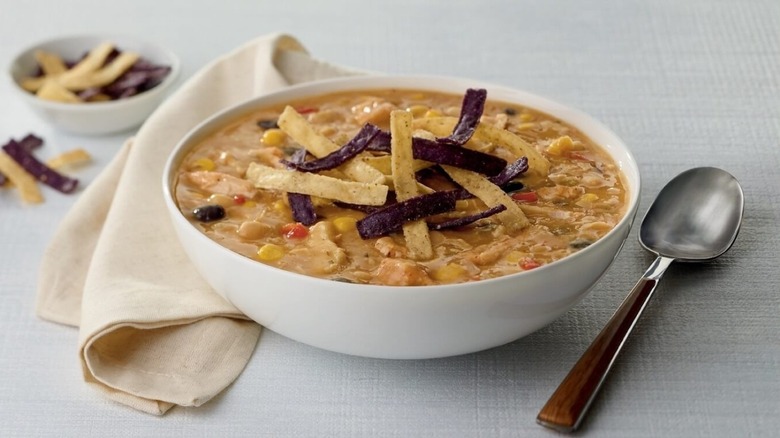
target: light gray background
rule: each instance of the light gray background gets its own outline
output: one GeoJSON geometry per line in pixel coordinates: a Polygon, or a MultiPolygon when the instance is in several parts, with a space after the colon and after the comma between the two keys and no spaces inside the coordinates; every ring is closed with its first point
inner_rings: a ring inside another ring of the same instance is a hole
{"type": "MultiPolygon", "coordinates": [[[[365,1],[177,1],[0,0],[0,62],[5,68],[16,51],[37,40],[61,34],[106,31],[140,35],[168,46],[181,57],[186,78],[211,59],[260,34],[283,31],[298,37],[315,56],[339,64],[375,71],[456,75],[521,88],[584,110],[614,129],[633,149],[644,177],[639,219],[665,182],[686,168],[709,165],[728,169],[742,182],[747,200],[744,227],[733,249],[723,258],[704,266],[676,265],[671,268],[597,400],[581,434],[592,436],[776,436],[780,427],[780,297],[777,254],[780,213],[780,4],[777,0],[729,1],[398,1],[376,4],[365,1]]],[[[23,206],[15,193],[0,189],[0,436],[399,436],[556,436],[533,421],[540,408],[652,259],[636,242],[636,228],[611,271],[584,302],[544,329],[504,347],[455,358],[420,361],[389,361],[350,357],[318,350],[265,331],[247,369],[229,389],[206,406],[194,409],[177,408],[159,419],[108,401],[82,383],[76,353],[77,331],[35,319],[33,310],[37,270],[44,249],[60,219],[78,196],[63,196],[46,189],[43,206],[23,206]]],[[[0,84],[0,140],[35,132],[45,138],[44,157],[81,145],[95,155],[96,163],[80,174],[88,185],[132,132],[92,139],[58,132],[38,121],[2,80],[0,84]]]]}

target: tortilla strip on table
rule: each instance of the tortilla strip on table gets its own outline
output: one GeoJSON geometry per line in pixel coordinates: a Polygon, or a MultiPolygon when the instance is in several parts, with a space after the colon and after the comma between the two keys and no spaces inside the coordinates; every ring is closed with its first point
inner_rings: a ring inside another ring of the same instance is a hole
{"type": "Polygon", "coordinates": [[[3,151],[0,151],[0,170],[18,189],[21,197],[24,202],[35,204],[42,203],[44,200],[37,183],[36,179],[17,163],[16,161],[3,151]]]}

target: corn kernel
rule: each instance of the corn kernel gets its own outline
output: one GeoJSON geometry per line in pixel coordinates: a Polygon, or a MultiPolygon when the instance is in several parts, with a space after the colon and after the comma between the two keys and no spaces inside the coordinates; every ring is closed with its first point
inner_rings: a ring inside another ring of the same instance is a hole
{"type": "Polygon", "coordinates": [[[262,138],[263,143],[269,146],[277,146],[281,145],[287,135],[280,129],[269,129],[264,132],[262,138]]]}
{"type": "Polygon", "coordinates": [[[578,148],[569,136],[562,136],[552,141],[550,145],[546,149],[547,153],[554,155],[561,155],[566,152],[578,149],[578,148]]]}
{"type": "Polygon", "coordinates": [[[416,118],[424,116],[429,110],[429,107],[428,107],[424,105],[412,105],[406,110],[408,111],[416,118]]]}
{"type": "Polygon", "coordinates": [[[274,210],[275,210],[281,213],[286,213],[288,210],[287,204],[284,201],[280,200],[276,200],[272,205],[274,210]]]}
{"type": "Polygon", "coordinates": [[[439,111],[434,109],[432,109],[425,112],[424,117],[429,118],[437,117],[441,117],[442,115],[443,114],[439,111]]]}
{"type": "Polygon", "coordinates": [[[590,206],[593,202],[597,201],[600,198],[596,195],[591,193],[587,193],[580,197],[576,203],[578,205],[584,207],[590,206]]]}
{"type": "Polygon", "coordinates": [[[524,254],[522,252],[518,251],[510,251],[506,256],[506,261],[513,264],[517,263],[522,259],[524,258],[524,254]]]}
{"type": "Polygon", "coordinates": [[[234,205],[234,199],[226,195],[220,194],[213,194],[209,196],[208,201],[211,204],[217,204],[223,207],[229,207],[234,205]]]}
{"type": "Polygon", "coordinates": [[[207,158],[202,158],[198,159],[193,163],[195,168],[202,170],[209,171],[214,170],[216,166],[215,165],[215,164],[211,159],[207,158]]]}
{"type": "Polygon", "coordinates": [[[467,272],[465,268],[457,264],[453,263],[450,263],[433,271],[432,278],[437,281],[446,282],[450,282],[455,281],[465,276],[467,272]]]}
{"type": "Polygon", "coordinates": [[[258,260],[267,262],[279,260],[284,254],[284,249],[277,245],[268,243],[264,245],[258,249],[257,254],[258,260]]]}
{"type": "Polygon", "coordinates": [[[255,201],[248,200],[241,204],[245,207],[252,208],[256,206],[257,205],[255,201]]]}
{"type": "Polygon", "coordinates": [[[356,225],[357,219],[347,216],[339,217],[333,220],[333,224],[339,232],[344,233],[356,229],[356,225]]]}
{"type": "Polygon", "coordinates": [[[526,112],[524,112],[519,115],[519,117],[520,121],[524,122],[528,122],[534,119],[534,115],[530,113],[526,112]]]}

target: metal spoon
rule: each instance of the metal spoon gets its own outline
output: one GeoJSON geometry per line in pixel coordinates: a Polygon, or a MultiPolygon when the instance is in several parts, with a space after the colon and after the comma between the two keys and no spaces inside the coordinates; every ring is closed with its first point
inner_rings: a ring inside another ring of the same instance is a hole
{"type": "Polygon", "coordinates": [[[640,229],[639,240],[643,247],[658,256],[559,386],[537,416],[537,423],[564,432],[571,432],[578,428],[616,358],[653,293],[664,272],[673,261],[694,262],[711,260],[721,255],[731,247],[740,229],[744,207],[744,196],[738,181],[730,174],[717,168],[703,167],[686,171],[674,178],[663,188],[645,216],[640,229]]]}

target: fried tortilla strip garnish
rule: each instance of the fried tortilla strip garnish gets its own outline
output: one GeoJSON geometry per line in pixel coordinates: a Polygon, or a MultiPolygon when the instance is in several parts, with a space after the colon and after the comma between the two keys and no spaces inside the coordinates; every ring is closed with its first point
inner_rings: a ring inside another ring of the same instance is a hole
{"type": "Polygon", "coordinates": [[[93,48],[81,61],[80,61],[74,66],[62,75],[62,79],[66,81],[92,73],[98,70],[104,65],[106,60],[114,49],[114,45],[109,42],[104,42],[93,48]]]}
{"type": "MultiPolygon", "coordinates": [[[[390,118],[391,144],[391,166],[396,198],[399,202],[405,201],[418,195],[416,178],[413,164],[412,133],[411,125],[412,119],[411,113],[403,110],[391,111],[390,118]]],[[[424,220],[417,220],[403,224],[403,234],[411,256],[416,259],[428,259],[432,257],[433,252],[427,225],[424,220]]]]}
{"type": "MultiPolygon", "coordinates": [[[[357,221],[356,226],[361,238],[366,239],[380,237],[401,230],[404,223],[421,219],[454,210],[456,206],[456,200],[454,191],[440,191],[414,197],[405,201],[393,203],[381,208],[368,212],[364,218],[357,221]]],[[[350,205],[345,208],[354,208],[350,205]]]]}
{"type": "MultiPolygon", "coordinates": [[[[474,138],[480,140],[489,142],[507,148],[514,154],[519,157],[524,156],[528,157],[530,171],[545,175],[549,173],[550,163],[535,148],[520,137],[507,130],[480,123],[477,128],[474,134],[474,138]]],[[[423,129],[431,132],[438,136],[447,135],[454,128],[457,123],[457,119],[450,117],[434,117],[432,118],[426,118],[416,119],[412,125],[417,129],[423,129]]]]}
{"type": "Polygon", "coordinates": [[[451,134],[444,138],[439,139],[442,143],[462,146],[471,138],[480,122],[481,115],[482,116],[487,95],[487,90],[483,89],[467,89],[463,100],[459,119],[453,129],[451,134]]]}
{"type": "Polygon", "coordinates": [[[34,53],[35,58],[41,69],[44,76],[54,76],[63,73],[68,69],[61,57],[56,54],[41,50],[39,50],[34,53]]]}
{"type": "MultiPolygon", "coordinates": [[[[386,175],[392,175],[391,162],[391,155],[383,155],[381,156],[370,156],[362,157],[362,161],[363,161],[386,175]]],[[[413,168],[415,172],[432,166],[434,164],[429,162],[415,159],[413,162],[413,168]]]]}
{"type": "Polygon", "coordinates": [[[0,151],[0,170],[18,189],[22,200],[28,203],[35,204],[43,202],[43,197],[41,193],[36,180],[13,159],[3,151],[0,151]]]}
{"type": "Polygon", "coordinates": [[[107,65],[95,71],[76,75],[71,73],[78,68],[80,64],[62,75],[56,80],[69,90],[77,91],[95,87],[101,87],[109,84],[113,82],[129,69],[130,69],[139,58],[138,53],[128,52],[122,52],[107,65]]]}
{"type": "Polygon", "coordinates": [[[285,163],[290,167],[300,171],[309,172],[316,172],[336,168],[364,151],[368,145],[381,130],[373,124],[365,124],[357,134],[348,142],[343,146],[321,158],[310,161],[303,161],[297,162],[289,161],[285,163]]]}
{"type": "MultiPolygon", "coordinates": [[[[296,142],[307,149],[313,155],[318,158],[322,158],[340,149],[338,145],[326,137],[316,132],[306,119],[291,106],[287,106],[279,117],[277,123],[279,127],[291,138],[296,142]]],[[[356,181],[367,183],[375,183],[384,181],[384,175],[372,167],[360,160],[353,159],[345,163],[339,167],[346,175],[356,181]]]]}
{"type": "Polygon", "coordinates": [[[514,200],[500,188],[487,179],[477,173],[445,165],[442,167],[453,180],[469,192],[481,200],[489,207],[493,207],[500,204],[505,206],[506,210],[499,213],[495,216],[511,231],[522,229],[530,223],[523,212],[514,200]]]}
{"type": "Polygon", "coordinates": [[[70,103],[83,103],[83,101],[75,94],[67,89],[54,79],[51,79],[44,81],[43,85],[37,91],[36,96],[42,99],[59,102],[70,103]]]}
{"type": "Polygon", "coordinates": [[[347,181],[322,175],[274,168],[251,162],[245,176],[258,188],[279,190],[315,196],[353,204],[370,205],[383,205],[387,199],[388,187],[382,184],[347,181]]]}
{"type": "Polygon", "coordinates": [[[67,166],[75,166],[84,164],[90,162],[92,159],[91,155],[84,149],[79,148],[64,152],[47,160],[46,165],[53,169],[60,169],[67,166]]]}
{"type": "MultiPolygon", "coordinates": [[[[114,45],[108,42],[104,42],[92,49],[80,62],[70,69],[59,73],[49,73],[38,58],[36,52],[36,58],[41,65],[44,75],[40,77],[35,77],[25,78],[20,84],[25,90],[36,93],[49,82],[55,80],[65,85],[71,81],[83,80],[81,79],[100,69],[114,49],[114,45]]],[[[53,67],[55,70],[59,67],[53,67]]]]}

